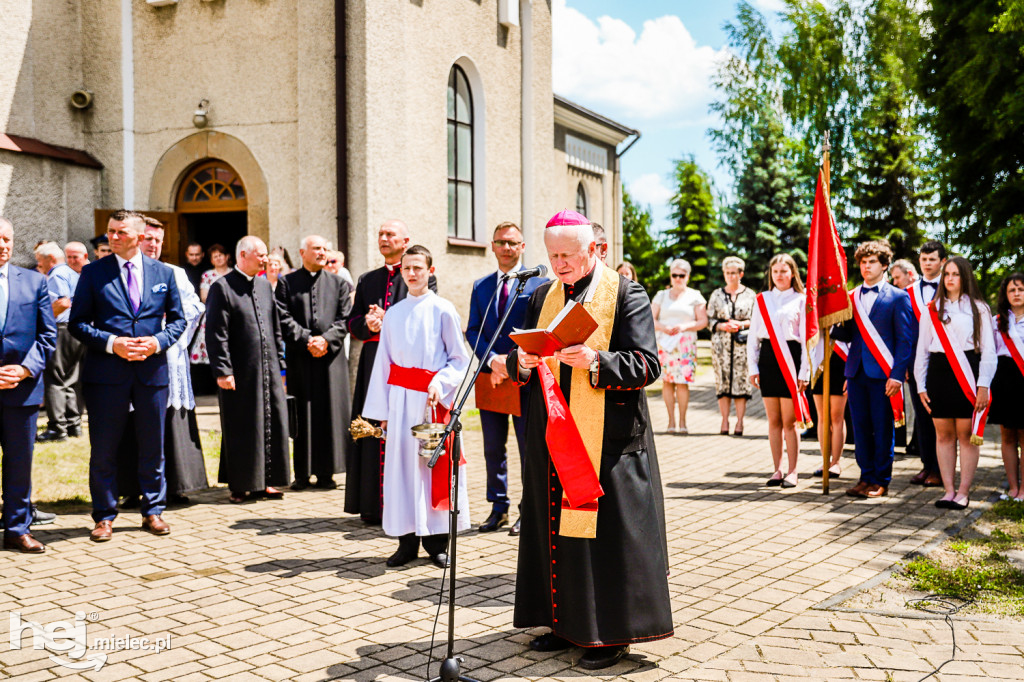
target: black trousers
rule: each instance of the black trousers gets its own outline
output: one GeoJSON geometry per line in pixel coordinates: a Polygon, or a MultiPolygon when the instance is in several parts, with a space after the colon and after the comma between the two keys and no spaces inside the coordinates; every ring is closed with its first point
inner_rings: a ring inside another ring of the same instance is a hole
{"type": "Polygon", "coordinates": [[[68,429],[80,428],[81,423],[81,412],[77,385],[79,380],[79,370],[85,349],[83,344],[70,335],[66,323],[59,323],[57,327],[56,348],[44,372],[45,399],[48,429],[66,435],[68,429]]]}
{"type": "Polygon", "coordinates": [[[931,415],[927,412],[919,396],[916,380],[912,376],[909,381],[912,402],[915,413],[914,429],[913,436],[916,441],[923,469],[935,474],[940,473],[936,454],[936,434],[931,415]]]}
{"type": "Polygon", "coordinates": [[[417,551],[421,541],[425,551],[431,556],[435,556],[447,550],[449,537],[448,533],[434,535],[422,536],[418,536],[414,533],[410,533],[399,537],[399,548],[410,552],[417,551]]]}

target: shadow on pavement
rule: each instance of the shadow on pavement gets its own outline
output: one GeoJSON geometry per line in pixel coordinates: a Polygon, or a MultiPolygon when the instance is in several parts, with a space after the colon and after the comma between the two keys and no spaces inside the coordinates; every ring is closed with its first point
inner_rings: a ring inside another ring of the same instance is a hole
{"type": "Polygon", "coordinates": [[[380,526],[369,526],[357,517],[287,518],[257,518],[239,520],[231,524],[232,530],[255,530],[259,536],[282,534],[346,533],[346,539],[364,539],[369,537],[384,536],[380,526]]]}
{"type": "MultiPolygon", "coordinates": [[[[583,678],[631,676],[657,670],[658,666],[640,653],[629,654],[614,666],[600,671],[588,671],[572,667],[582,654],[582,649],[576,648],[561,652],[539,653],[530,651],[526,645],[532,636],[521,630],[508,630],[471,638],[456,640],[455,655],[462,659],[461,670],[463,675],[483,681],[522,679],[526,676],[535,677],[578,677],[583,678]],[[489,666],[495,661],[504,668],[516,656],[520,664],[511,673],[489,666]]],[[[327,668],[322,682],[332,680],[349,680],[357,682],[369,682],[385,676],[389,679],[422,680],[438,675],[439,664],[446,654],[445,624],[440,623],[428,670],[427,661],[430,654],[430,642],[387,643],[363,646],[356,649],[360,659],[348,662],[340,662],[327,668]]]]}
{"type": "MultiPolygon", "coordinates": [[[[515,573],[506,573],[456,578],[457,606],[464,607],[494,607],[509,608],[514,605],[515,585],[515,573]]],[[[389,594],[392,598],[407,602],[425,601],[431,603],[436,603],[442,586],[440,570],[436,577],[417,579],[409,582],[406,587],[389,594]]],[[[445,595],[447,595],[448,581],[446,576],[444,583],[445,595]]]]}
{"type": "Polygon", "coordinates": [[[333,573],[339,578],[358,579],[378,577],[386,573],[385,557],[377,556],[355,556],[351,557],[337,557],[325,559],[283,559],[245,566],[246,572],[261,573],[274,573],[281,578],[295,578],[312,572],[333,573]]]}

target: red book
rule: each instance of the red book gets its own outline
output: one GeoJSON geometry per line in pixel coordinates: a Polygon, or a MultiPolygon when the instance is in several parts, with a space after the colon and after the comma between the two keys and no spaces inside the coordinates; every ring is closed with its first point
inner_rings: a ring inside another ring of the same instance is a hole
{"type": "Polygon", "coordinates": [[[526,352],[548,358],[556,351],[571,346],[584,343],[597,328],[598,324],[582,304],[576,301],[570,301],[554,319],[547,329],[515,330],[510,334],[510,339],[526,352]]]}
{"type": "Polygon", "coordinates": [[[515,416],[521,416],[521,405],[519,387],[508,378],[496,387],[492,386],[490,374],[481,373],[475,383],[475,402],[478,409],[515,416]]]}

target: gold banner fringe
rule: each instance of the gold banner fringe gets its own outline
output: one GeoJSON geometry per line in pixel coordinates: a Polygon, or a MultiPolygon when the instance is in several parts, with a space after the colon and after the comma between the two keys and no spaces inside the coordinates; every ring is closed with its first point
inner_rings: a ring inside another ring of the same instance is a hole
{"type": "Polygon", "coordinates": [[[906,424],[906,420],[904,419],[899,419],[901,420],[896,420],[894,424],[896,429],[905,426],[906,424]]]}
{"type": "Polygon", "coordinates": [[[813,421],[809,420],[806,422],[795,422],[794,427],[799,430],[806,430],[812,428],[814,425],[813,421]]]}
{"type": "Polygon", "coordinates": [[[970,436],[970,444],[980,446],[984,444],[984,438],[974,435],[970,436]]]}

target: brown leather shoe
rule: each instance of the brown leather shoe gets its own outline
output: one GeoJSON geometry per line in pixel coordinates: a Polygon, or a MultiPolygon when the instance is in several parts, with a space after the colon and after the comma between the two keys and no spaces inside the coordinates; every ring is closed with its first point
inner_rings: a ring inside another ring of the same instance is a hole
{"type": "Polygon", "coordinates": [[[940,487],[943,485],[942,480],[940,475],[936,474],[929,474],[922,483],[923,486],[928,487],[940,487]]]}
{"type": "Polygon", "coordinates": [[[104,542],[109,541],[112,537],[112,520],[102,520],[97,522],[90,534],[90,539],[94,542],[104,542]]]}
{"type": "Polygon", "coordinates": [[[143,521],[141,529],[155,535],[165,535],[170,534],[170,526],[158,515],[148,515],[143,521]]]}
{"type": "Polygon", "coordinates": [[[923,469],[909,480],[911,484],[920,485],[924,484],[925,480],[929,477],[931,473],[927,469],[923,469]]]}
{"type": "Polygon", "coordinates": [[[24,534],[16,537],[4,536],[3,548],[17,550],[23,553],[39,554],[45,552],[45,546],[30,534],[24,534]]]}
{"type": "Polygon", "coordinates": [[[866,497],[865,492],[869,484],[864,481],[859,481],[857,484],[847,490],[845,494],[848,496],[853,497],[861,498],[866,497]]]}
{"type": "Polygon", "coordinates": [[[864,496],[868,498],[875,498],[887,496],[887,486],[872,484],[867,487],[864,492],[864,496]]]}

